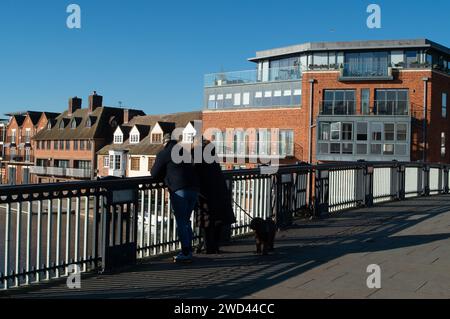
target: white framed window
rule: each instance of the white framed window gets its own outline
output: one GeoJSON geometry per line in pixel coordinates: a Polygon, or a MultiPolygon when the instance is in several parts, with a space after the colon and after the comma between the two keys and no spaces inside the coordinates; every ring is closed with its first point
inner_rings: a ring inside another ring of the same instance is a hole
{"type": "Polygon", "coordinates": [[[244,94],[243,92],[243,105],[249,105],[250,103],[250,94],[249,92],[245,92],[244,94]]]}
{"type": "Polygon", "coordinates": [[[238,106],[241,105],[241,93],[235,93],[234,96],[234,106],[238,106]]]}
{"type": "Polygon", "coordinates": [[[319,140],[324,141],[329,141],[330,139],[330,123],[326,122],[321,122],[319,128],[319,140]]]}
{"type": "Polygon", "coordinates": [[[445,132],[441,132],[441,157],[445,157],[446,155],[446,136],[445,132]]]}
{"type": "Polygon", "coordinates": [[[340,140],[341,124],[340,122],[334,122],[336,123],[331,123],[331,139],[332,141],[336,141],[340,140]]]}
{"type": "Polygon", "coordinates": [[[121,168],[121,155],[110,155],[109,163],[110,169],[116,170],[120,170],[121,168]]]}
{"type": "Polygon", "coordinates": [[[134,134],[130,135],[130,143],[133,144],[139,143],[139,134],[134,134]]]}
{"type": "Polygon", "coordinates": [[[183,136],[183,142],[186,143],[192,143],[194,142],[194,138],[195,134],[193,133],[184,133],[183,136]]]}
{"type": "Polygon", "coordinates": [[[105,156],[103,159],[103,164],[104,168],[109,168],[110,163],[110,159],[109,156],[105,156]]]}
{"type": "MultiPolygon", "coordinates": [[[[371,133],[372,141],[380,141],[382,140],[382,136],[383,128],[382,123],[372,123],[371,126],[371,133]]],[[[381,154],[381,149],[380,152],[381,154]]]]}
{"type": "Polygon", "coordinates": [[[123,135],[121,134],[117,134],[115,135],[114,136],[114,144],[122,144],[123,142],[123,135]]]}

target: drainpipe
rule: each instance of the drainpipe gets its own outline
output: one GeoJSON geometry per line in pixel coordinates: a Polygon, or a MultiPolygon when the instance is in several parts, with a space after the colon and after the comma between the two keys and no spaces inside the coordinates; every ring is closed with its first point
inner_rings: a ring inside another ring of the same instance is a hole
{"type": "Polygon", "coordinates": [[[308,143],[308,163],[312,164],[312,139],[313,119],[313,106],[314,86],[315,81],[314,79],[310,79],[309,81],[310,85],[310,91],[309,112],[309,122],[308,143]]]}
{"type": "Polygon", "coordinates": [[[423,160],[424,164],[426,162],[427,154],[427,105],[427,101],[428,83],[429,79],[427,76],[422,79],[424,83],[424,87],[423,108],[423,160]]]}

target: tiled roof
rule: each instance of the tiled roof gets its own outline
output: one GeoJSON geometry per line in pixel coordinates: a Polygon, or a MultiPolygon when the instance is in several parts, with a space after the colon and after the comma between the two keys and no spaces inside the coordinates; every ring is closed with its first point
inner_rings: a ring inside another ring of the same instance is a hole
{"type": "Polygon", "coordinates": [[[98,107],[92,112],[87,109],[77,109],[72,115],[68,115],[68,110],[56,117],[55,122],[51,129],[44,129],[37,133],[34,138],[36,140],[75,140],[84,139],[105,138],[108,140],[112,139],[112,135],[116,127],[123,122],[123,109],[110,107],[98,107]],[[78,118],[79,123],[76,128],[72,129],[70,123],[73,118],[78,118]],[[91,127],[86,126],[89,118],[91,120],[91,127]],[[61,121],[65,123],[64,128],[60,128],[61,121]],[[96,122],[92,122],[93,118],[96,122]]]}
{"type": "MultiPolygon", "coordinates": [[[[183,113],[178,113],[162,115],[151,115],[135,117],[129,123],[125,124],[130,127],[137,125],[149,125],[153,130],[154,125],[159,122],[161,127],[164,131],[169,128],[181,127],[184,128],[187,124],[193,120],[201,120],[202,116],[201,112],[185,112],[183,113]]],[[[163,144],[152,144],[150,133],[145,138],[141,139],[140,143],[136,144],[130,144],[128,139],[124,139],[124,143],[120,144],[108,144],[96,153],[100,155],[107,155],[110,150],[116,150],[127,151],[131,155],[155,155],[163,148],[163,144]]]]}

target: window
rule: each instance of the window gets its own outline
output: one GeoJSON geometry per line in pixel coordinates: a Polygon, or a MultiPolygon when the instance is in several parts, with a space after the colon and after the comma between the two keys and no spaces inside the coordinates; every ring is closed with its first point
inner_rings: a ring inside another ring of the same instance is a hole
{"type": "Polygon", "coordinates": [[[74,163],[74,167],[80,169],[85,169],[83,170],[91,169],[91,162],[89,161],[79,160],[81,161],[75,161],[74,163]]]}
{"type": "Polygon", "coordinates": [[[370,112],[370,89],[361,89],[361,114],[364,115],[368,115],[370,112]]]}
{"type": "Polygon", "coordinates": [[[155,160],[155,158],[153,158],[149,157],[148,160],[148,171],[152,171],[151,170],[154,164],[155,160]]]}
{"type": "Polygon", "coordinates": [[[133,144],[139,143],[139,134],[132,134],[130,137],[130,143],[133,144]]]}
{"type": "Polygon", "coordinates": [[[397,124],[397,141],[406,141],[407,139],[407,124],[404,124],[400,123],[402,124],[397,124]]]}
{"type": "Polygon", "coordinates": [[[446,137],[445,132],[442,132],[441,135],[441,157],[445,157],[446,155],[446,137]]]}
{"type": "Polygon", "coordinates": [[[121,134],[117,134],[115,135],[114,136],[114,144],[122,144],[123,142],[123,135],[121,134]]]}
{"type": "Polygon", "coordinates": [[[64,120],[63,118],[60,122],[59,127],[59,129],[64,129],[65,125],[64,120]]]}
{"type": "Polygon", "coordinates": [[[214,95],[209,95],[208,102],[208,108],[211,109],[215,109],[216,107],[216,96],[214,95]]]}
{"type": "Polygon", "coordinates": [[[78,150],[78,140],[74,140],[73,143],[73,148],[74,150],[78,150]]]}
{"type": "Polygon", "coordinates": [[[442,117],[445,118],[447,117],[447,93],[442,93],[442,117]]]}
{"type": "Polygon", "coordinates": [[[259,129],[257,135],[258,154],[261,155],[269,155],[270,153],[271,139],[271,131],[267,129],[259,129]]]}
{"type": "Polygon", "coordinates": [[[394,155],[394,144],[384,144],[383,149],[383,155],[394,155]]]}
{"type": "Polygon", "coordinates": [[[156,134],[152,134],[152,143],[154,143],[158,144],[162,143],[162,134],[158,134],[160,133],[156,134]]]}
{"type": "Polygon", "coordinates": [[[392,123],[385,123],[384,126],[384,140],[387,141],[394,141],[395,137],[395,125],[392,123]]]}
{"type": "Polygon", "coordinates": [[[327,143],[319,143],[319,153],[322,154],[327,154],[329,153],[329,149],[328,148],[329,144],[327,143]]]}
{"type": "Polygon", "coordinates": [[[116,170],[120,170],[121,168],[121,155],[110,155],[109,164],[110,165],[110,169],[116,170]]]}
{"type": "Polygon", "coordinates": [[[41,148],[41,141],[38,141],[36,144],[36,147],[39,151],[41,148]]]}
{"type": "Polygon", "coordinates": [[[371,124],[372,140],[375,141],[381,141],[382,139],[382,123],[373,123],[371,124]]]}
{"type": "Polygon", "coordinates": [[[193,133],[184,133],[183,136],[183,142],[186,143],[192,143],[194,142],[194,138],[195,134],[193,133]]]}
{"type": "Polygon", "coordinates": [[[79,149],[81,150],[85,150],[85,141],[84,140],[80,140],[79,143],[79,149]]]}
{"type": "Polygon", "coordinates": [[[241,104],[241,93],[235,93],[234,96],[234,106],[240,106],[241,104]]]}
{"type": "Polygon", "coordinates": [[[351,123],[342,123],[342,140],[345,141],[352,141],[353,139],[353,124],[351,123]]]}
{"type": "Polygon", "coordinates": [[[395,148],[396,154],[396,155],[403,156],[407,155],[407,145],[405,144],[396,144],[395,148]]]}
{"type": "Polygon", "coordinates": [[[92,122],[91,117],[89,117],[86,122],[86,127],[88,128],[92,127],[92,122]]]}
{"type": "Polygon", "coordinates": [[[405,59],[406,65],[408,68],[413,67],[417,67],[418,65],[418,51],[413,51],[409,50],[411,51],[405,51],[405,59]]]}
{"type": "Polygon", "coordinates": [[[342,154],[351,155],[353,154],[353,144],[351,143],[343,143],[342,146],[342,154]]]}
{"type": "Polygon", "coordinates": [[[55,140],[54,142],[54,146],[53,144],[54,148],[52,149],[56,150],[60,149],[58,148],[59,144],[58,141],[55,140]]]}
{"type": "Polygon", "coordinates": [[[246,92],[244,93],[243,94],[243,104],[244,106],[248,106],[250,103],[250,93],[246,92]]]}
{"type": "Polygon", "coordinates": [[[354,77],[374,77],[387,76],[388,66],[388,51],[372,51],[370,52],[345,53],[344,75],[354,77]]]}
{"type": "Polygon", "coordinates": [[[70,148],[70,142],[68,139],[66,142],[66,147],[65,145],[66,150],[70,150],[71,146],[70,148]]]}
{"type": "Polygon", "coordinates": [[[60,140],[59,143],[59,148],[60,150],[64,150],[64,147],[65,145],[63,140],[60,140]]]}
{"type": "Polygon", "coordinates": [[[376,101],[375,106],[373,112],[377,115],[408,115],[409,111],[409,94],[408,90],[376,90],[376,101]]]}
{"type": "Polygon", "coordinates": [[[355,114],[355,90],[324,90],[324,98],[322,104],[322,108],[321,113],[325,115],[350,115],[355,114]]]}
{"type": "Polygon", "coordinates": [[[87,150],[91,150],[92,148],[92,144],[90,140],[87,140],[86,143],[86,148],[87,150]]]}
{"type": "Polygon", "coordinates": [[[236,132],[235,130],[234,137],[233,150],[234,154],[239,155],[245,155],[245,147],[244,132],[241,130],[237,130],[236,132]]]}
{"type": "Polygon", "coordinates": [[[357,140],[360,141],[367,141],[368,139],[368,123],[364,122],[358,122],[357,125],[357,140]]]}
{"type": "Polygon", "coordinates": [[[138,157],[131,157],[131,165],[130,169],[133,171],[139,171],[140,169],[140,158],[138,157]]]}
{"type": "Polygon", "coordinates": [[[73,119],[71,123],[71,129],[75,129],[77,126],[77,124],[76,119],[73,119]]]}
{"type": "Polygon", "coordinates": [[[357,155],[366,155],[367,153],[367,144],[357,144],[356,147],[356,151],[357,155]]]}
{"type": "Polygon", "coordinates": [[[321,122],[319,128],[319,140],[326,141],[330,140],[330,123],[325,122],[321,122]]]}
{"type": "Polygon", "coordinates": [[[103,164],[104,168],[109,168],[109,162],[110,164],[109,160],[110,160],[109,156],[104,156],[103,159],[103,164]]]}
{"type": "Polygon", "coordinates": [[[382,148],[382,144],[371,144],[371,154],[376,155],[381,155],[382,148]]]}
{"type": "Polygon", "coordinates": [[[294,132],[291,130],[280,130],[279,135],[279,153],[280,155],[289,156],[293,156],[294,154],[294,132]]]}
{"type": "Polygon", "coordinates": [[[51,141],[47,141],[46,143],[47,145],[46,149],[49,150],[51,150],[51,141]]]}
{"type": "Polygon", "coordinates": [[[339,143],[331,143],[330,146],[330,153],[333,154],[340,154],[340,150],[341,144],[339,143]]]}
{"type": "Polygon", "coordinates": [[[337,123],[331,123],[331,140],[336,141],[338,141],[340,139],[340,135],[341,123],[339,122],[335,122],[337,123]]]}

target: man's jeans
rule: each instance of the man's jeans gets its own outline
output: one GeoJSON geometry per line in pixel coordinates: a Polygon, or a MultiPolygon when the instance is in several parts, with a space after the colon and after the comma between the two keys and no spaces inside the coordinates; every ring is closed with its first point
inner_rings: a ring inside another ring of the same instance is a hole
{"type": "Polygon", "coordinates": [[[194,190],[187,189],[183,189],[171,193],[171,203],[177,225],[178,235],[182,245],[183,253],[187,255],[192,252],[192,242],[193,234],[190,219],[194,208],[197,202],[198,192],[194,190]]]}

